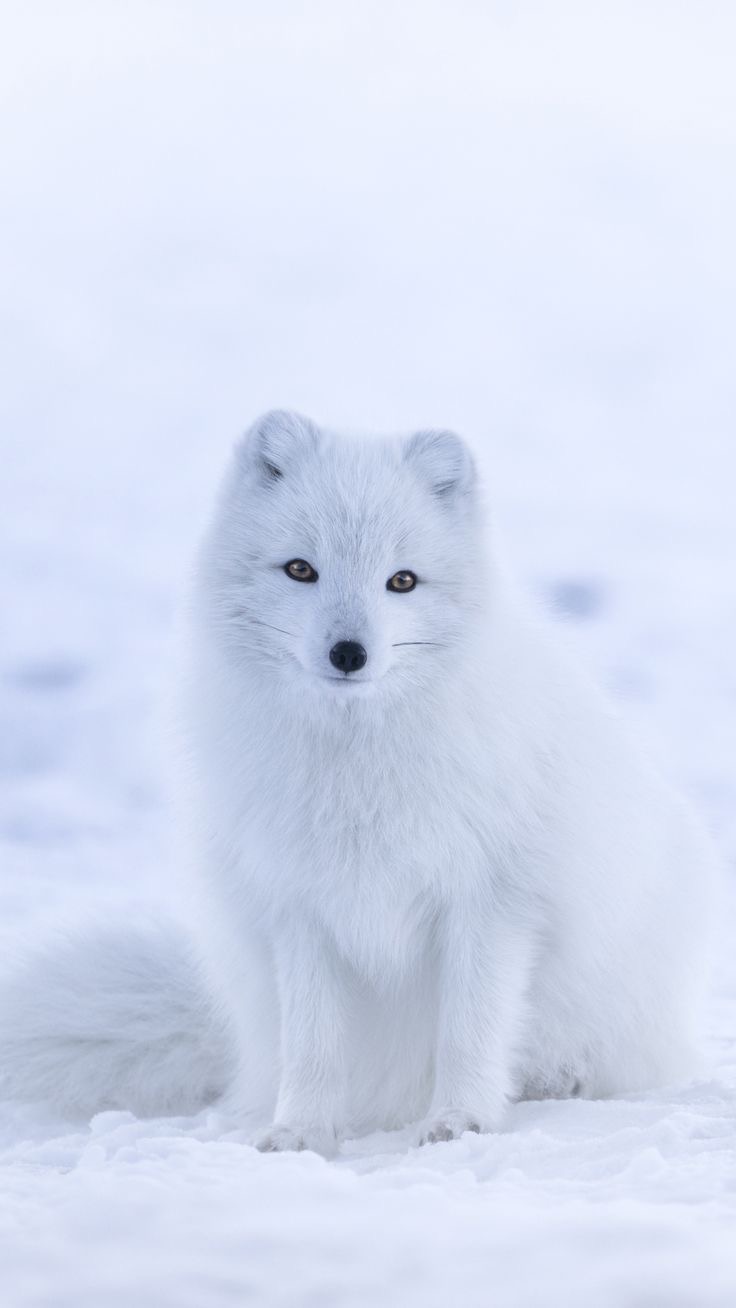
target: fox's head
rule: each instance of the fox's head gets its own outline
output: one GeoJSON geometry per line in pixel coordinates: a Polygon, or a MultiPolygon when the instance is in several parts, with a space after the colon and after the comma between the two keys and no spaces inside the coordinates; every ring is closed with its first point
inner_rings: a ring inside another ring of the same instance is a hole
{"type": "Polygon", "coordinates": [[[300,693],[349,700],[410,686],[419,687],[448,674],[471,634],[483,591],[483,550],[476,509],[476,476],[470,452],[458,437],[446,431],[423,431],[404,439],[351,439],[328,433],[294,412],[273,411],[257,421],[237,447],[206,550],[204,580],[207,593],[206,617],[230,658],[256,664],[300,693]]]}

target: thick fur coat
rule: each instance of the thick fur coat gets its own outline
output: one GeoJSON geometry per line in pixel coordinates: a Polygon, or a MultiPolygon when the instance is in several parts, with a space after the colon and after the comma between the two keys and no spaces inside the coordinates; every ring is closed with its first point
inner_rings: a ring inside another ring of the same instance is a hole
{"type": "Polygon", "coordinates": [[[194,955],[164,934],[142,938],[121,931],[104,955],[107,1003],[86,1005],[93,965],[82,939],[32,961],[5,994],[0,1033],[8,1092],[37,1098],[47,1092],[84,1111],[116,1104],[147,1112],[191,1107],[219,1095],[265,1149],[312,1147],[327,1153],[345,1136],[417,1122],[417,1139],[434,1140],[501,1127],[508,1101],[521,1097],[612,1095],[682,1078],[692,1068],[703,985],[713,856],[683,803],[650,771],[599,694],[568,661],[547,625],[530,614],[488,549],[474,465],[466,446],[452,433],[425,432],[406,439],[362,440],[332,436],[296,414],[275,412],[258,421],[235,452],[196,571],[185,699],[188,768],[186,810],[195,856],[194,955]],[[55,1026],[43,1009],[52,969],[66,978],[54,999],[55,1026]]]}

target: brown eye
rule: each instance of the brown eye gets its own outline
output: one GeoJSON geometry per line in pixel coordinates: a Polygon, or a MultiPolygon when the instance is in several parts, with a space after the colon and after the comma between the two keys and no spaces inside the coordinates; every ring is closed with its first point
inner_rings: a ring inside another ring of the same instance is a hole
{"type": "Polygon", "coordinates": [[[402,593],[413,590],[417,583],[417,576],[412,572],[405,569],[394,574],[386,583],[387,589],[395,592],[402,593]]]}
{"type": "Polygon", "coordinates": [[[292,578],[301,582],[316,582],[318,578],[318,574],[309,563],[301,559],[293,559],[284,566],[284,571],[292,578]]]}

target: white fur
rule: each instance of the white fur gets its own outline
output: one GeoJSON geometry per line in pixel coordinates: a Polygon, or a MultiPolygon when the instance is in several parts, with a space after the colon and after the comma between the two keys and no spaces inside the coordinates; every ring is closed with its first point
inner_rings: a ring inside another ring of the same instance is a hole
{"type": "MultiPolygon", "coordinates": [[[[195,589],[187,705],[192,780],[187,806],[199,852],[196,927],[210,993],[231,1028],[236,1066],[226,1100],[244,1119],[262,1124],[255,1138],[262,1149],[311,1146],[329,1152],[342,1136],[419,1121],[418,1138],[431,1140],[500,1127],[508,1101],[521,1096],[609,1095],[673,1080],[690,1070],[702,984],[712,854],[685,808],[645,765],[596,691],[568,663],[546,626],[532,618],[486,550],[473,461],[460,439],[448,433],[423,433],[406,440],[349,440],[327,434],[297,415],[274,412],[257,423],[236,451],[200,561],[195,589]],[[368,652],[366,668],[343,678],[328,662],[329,649],[339,639],[359,640],[368,652]],[[419,585],[406,595],[387,591],[386,579],[403,568],[417,573],[419,585]],[[282,565],[305,558],[320,574],[316,584],[293,581],[282,565]]],[[[214,1092],[229,1076],[221,1036],[211,1037],[212,1077],[201,1073],[208,1021],[199,1001],[179,1009],[199,1041],[188,1102],[214,1092]]],[[[135,1104],[161,1095],[160,1047],[151,1054],[151,1094],[144,1093],[148,1054],[141,1044],[135,1104]]],[[[30,1086],[13,1054],[11,1084],[30,1086]]],[[[186,1082],[184,1044],[180,1044],[175,1077],[186,1082]]]]}
{"type": "Polygon", "coordinates": [[[134,926],[90,923],[71,932],[58,932],[16,964],[0,992],[0,1087],[7,1097],[50,1102],[65,1113],[88,1117],[103,1109],[124,1108],[143,1116],[169,1112],[190,1113],[221,1095],[232,1074],[232,1049],[199,975],[199,962],[189,941],[170,925],[151,920],[134,926]]]}

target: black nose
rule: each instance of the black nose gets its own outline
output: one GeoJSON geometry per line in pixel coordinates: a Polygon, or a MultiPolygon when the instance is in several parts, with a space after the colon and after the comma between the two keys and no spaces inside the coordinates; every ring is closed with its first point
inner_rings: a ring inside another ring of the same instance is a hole
{"type": "Polygon", "coordinates": [[[347,674],[362,669],[367,661],[367,653],[364,647],[356,641],[343,640],[336,643],[329,652],[330,661],[334,667],[347,674]]]}

